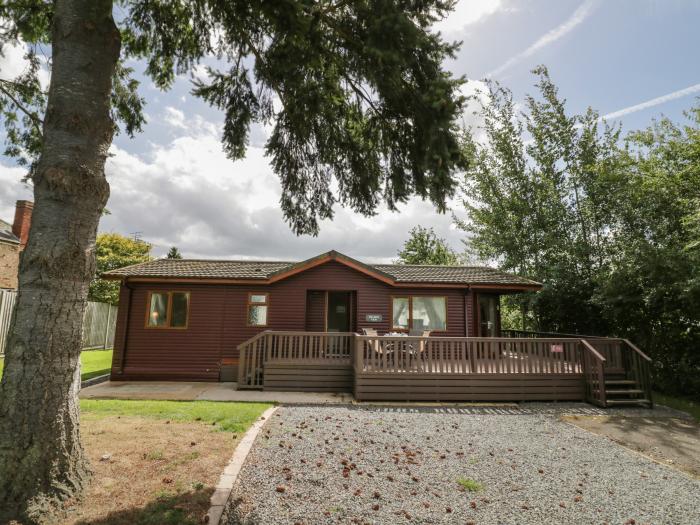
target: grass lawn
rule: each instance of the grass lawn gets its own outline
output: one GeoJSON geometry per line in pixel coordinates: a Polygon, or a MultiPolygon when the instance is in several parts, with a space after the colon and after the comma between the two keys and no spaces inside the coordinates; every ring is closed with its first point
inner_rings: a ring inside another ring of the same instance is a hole
{"type": "Polygon", "coordinates": [[[59,516],[52,522],[68,525],[98,524],[103,525],[194,525],[203,523],[215,485],[243,433],[270,405],[259,403],[241,403],[196,401],[81,400],[81,428],[84,447],[94,473],[82,501],[69,502],[65,516],[59,516]]]}
{"type": "Polygon", "coordinates": [[[203,401],[186,402],[182,401],[119,400],[108,400],[84,399],[80,401],[82,414],[90,418],[101,418],[107,416],[134,416],[154,418],[163,420],[183,422],[199,422],[213,426],[217,430],[235,433],[243,433],[258,416],[271,405],[262,403],[246,403],[203,401]]]}
{"type": "Polygon", "coordinates": [[[682,398],[671,396],[657,392],[653,392],[653,402],[659,404],[689,413],[696,421],[700,422],[700,403],[687,398],[682,398]]]}
{"type": "MultiPolygon", "coordinates": [[[[82,370],[81,377],[83,381],[94,377],[108,373],[111,367],[112,355],[112,350],[90,350],[81,353],[81,358],[82,370]]],[[[0,357],[0,376],[1,378],[4,365],[4,359],[0,357]]]]}

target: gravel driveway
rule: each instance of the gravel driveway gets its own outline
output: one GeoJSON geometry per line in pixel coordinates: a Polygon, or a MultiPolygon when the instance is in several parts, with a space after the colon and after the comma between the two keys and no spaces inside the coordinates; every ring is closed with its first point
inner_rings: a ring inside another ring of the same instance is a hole
{"type": "Polygon", "coordinates": [[[606,439],[560,421],[553,414],[468,414],[422,411],[336,407],[283,407],[272,417],[260,434],[235,485],[224,524],[270,524],[375,523],[572,524],[700,524],[700,482],[687,475],[651,461],[606,439]]]}

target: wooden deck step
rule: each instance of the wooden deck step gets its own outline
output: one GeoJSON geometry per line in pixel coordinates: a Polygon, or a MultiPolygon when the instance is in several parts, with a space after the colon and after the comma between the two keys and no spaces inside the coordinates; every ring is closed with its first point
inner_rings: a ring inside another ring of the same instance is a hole
{"type": "Polygon", "coordinates": [[[607,406],[634,405],[639,405],[637,404],[646,405],[651,405],[650,401],[647,399],[607,399],[607,406]]]}
{"type": "Polygon", "coordinates": [[[643,390],[639,389],[606,389],[606,394],[609,395],[620,395],[643,394],[644,392],[643,390]]]}
{"type": "MultiPolygon", "coordinates": [[[[644,395],[644,391],[639,389],[621,389],[617,390],[605,389],[606,397],[610,397],[614,399],[618,398],[622,395],[622,399],[627,399],[623,396],[633,396],[638,399],[644,395]]],[[[599,390],[595,389],[594,388],[593,393],[597,395],[599,390]]]]}
{"type": "Polygon", "coordinates": [[[605,382],[606,385],[635,385],[638,383],[634,380],[620,379],[606,379],[605,382]]]}

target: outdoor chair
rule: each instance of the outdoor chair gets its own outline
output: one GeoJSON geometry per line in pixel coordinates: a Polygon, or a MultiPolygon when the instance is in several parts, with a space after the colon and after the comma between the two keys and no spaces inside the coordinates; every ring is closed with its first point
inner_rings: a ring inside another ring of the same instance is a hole
{"type": "Polygon", "coordinates": [[[376,329],[370,328],[362,328],[363,335],[370,336],[378,336],[378,333],[376,329]]]}

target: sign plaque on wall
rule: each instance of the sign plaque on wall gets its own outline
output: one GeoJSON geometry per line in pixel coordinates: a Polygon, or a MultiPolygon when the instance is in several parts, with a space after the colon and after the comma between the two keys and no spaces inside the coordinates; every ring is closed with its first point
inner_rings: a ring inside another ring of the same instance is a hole
{"type": "Polygon", "coordinates": [[[366,314],[365,318],[367,322],[380,322],[383,320],[383,316],[380,314],[366,314]]]}

